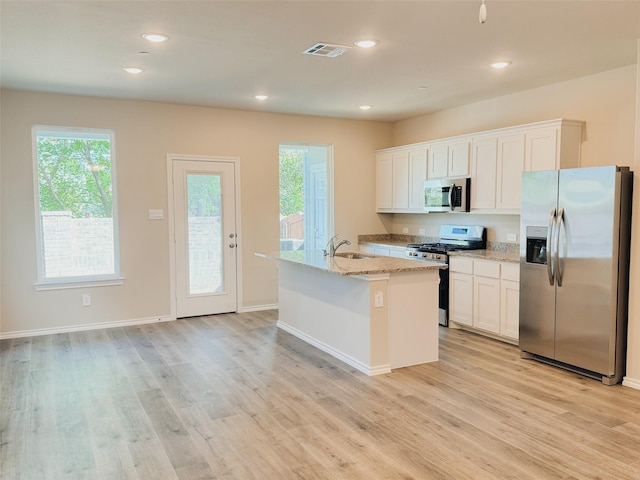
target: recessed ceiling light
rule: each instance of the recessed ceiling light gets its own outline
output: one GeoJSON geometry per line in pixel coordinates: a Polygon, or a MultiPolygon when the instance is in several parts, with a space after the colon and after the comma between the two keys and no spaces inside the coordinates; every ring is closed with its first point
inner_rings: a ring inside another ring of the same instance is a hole
{"type": "Polygon", "coordinates": [[[138,67],[123,67],[123,70],[128,73],[134,75],[139,74],[143,72],[143,69],[138,67]]]}
{"type": "Polygon", "coordinates": [[[358,107],[362,110],[368,110],[372,108],[372,106],[370,105],[362,105],[358,107]]]}
{"type": "Polygon", "coordinates": [[[491,67],[496,69],[500,69],[508,67],[512,63],[509,61],[498,61],[500,62],[495,62],[490,64],[491,67]]]}
{"type": "Polygon", "coordinates": [[[268,95],[260,94],[254,96],[255,99],[263,101],[264,100],[268,99],[269,97],[268,95]]]}
{"type": "Polygon", "coordinates": [[[418,90],[426,90],[429,88],[425,85],[422,85],[418,87],[418,90]]]}
{"type": "Polygon", "coordinates": [[[375,46],[379,43],[375,40],[361,40],[354,42],[354,46],[355,45],[361,48],[370,48],[375,46]]]}
{"type": "Polygon", "coordinates": [[[166,41],[170,38],[167,35],[154,33],[145,33],[141,35],[143,36],[142,37],[151,42],[156,43],[158,43],[166,41]]]}

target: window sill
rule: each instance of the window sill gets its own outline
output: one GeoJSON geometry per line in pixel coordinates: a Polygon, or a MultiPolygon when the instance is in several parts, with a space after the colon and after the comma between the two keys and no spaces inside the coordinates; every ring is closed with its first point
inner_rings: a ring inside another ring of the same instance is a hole
{"type": "Polygon", "coordinates": [[[33,285],[37,291],[57,290],[78,288],[99,287],[121,285],[124,283],[125,277],[114,277],[109,278],[90,280],[70,280],[50,281],[38,282],[33,285]]]}

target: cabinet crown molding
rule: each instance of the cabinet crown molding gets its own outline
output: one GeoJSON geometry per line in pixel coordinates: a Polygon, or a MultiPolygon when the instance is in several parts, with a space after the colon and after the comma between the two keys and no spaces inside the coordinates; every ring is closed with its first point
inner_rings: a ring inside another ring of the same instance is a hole
{"type": "Polygon", "coordinates": [[[555,119],[535,122],[481,131],[424,141],[410,144],[402,145],[376,150],[375,153],[386,152],[391,152],[409,149],[414,149],[427,148],[432,145],[436,145],[440,143],[447,143],[459,141],[466,141],[487,136],[500,135],[504,135],[532,129],[563,126],[574,126],[584,128],[586,122],[579,120],[559,118],[555,119]]]}

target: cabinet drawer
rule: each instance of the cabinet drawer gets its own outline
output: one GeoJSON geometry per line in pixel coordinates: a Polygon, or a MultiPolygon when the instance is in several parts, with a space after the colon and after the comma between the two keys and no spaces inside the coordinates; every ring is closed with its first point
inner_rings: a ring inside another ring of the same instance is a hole
{"type": "Polygon", "coordinates": [[[500,278],[500,262],[488,261],[476,260],[473,265],[474,273],[475,275],[480,276],[492,278],[500,278]]]}
{"type": "Polygon", "coordinates": [[[519,282],[519,264],[513,263],[503,263],[501,271],[501,278],[505,280],[511,280],[509,281],[519,282]]]}
{"type": "Polygon", "coordinates": [[[449,260],[449,271],[464,273],[469,274],[473,274],[473,260],[471,259],[452,256],[449,260]]]}

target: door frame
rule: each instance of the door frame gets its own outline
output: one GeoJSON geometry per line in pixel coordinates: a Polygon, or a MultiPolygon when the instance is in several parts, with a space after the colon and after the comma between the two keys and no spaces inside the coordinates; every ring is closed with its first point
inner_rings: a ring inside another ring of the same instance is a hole
{"type": "Polygon", "coordinates": [[[177,317],[177,302],[176,271],[175,222],[173,179],[173,165],[176,160],[195,161],[217,163],[231,163],[234,168],[234,178],[236,238],[236,311],[241,311],[243,302],[242,287],[242,234],[241,230],[240,177],[240,159],[236,157],[209,156],[182,154],[167,154],[166,162],[167,182],[167,208],[169,251],[170,298],[170,316],[174,321],[177,317]]]}
{"type": "MultiPolygon", "coordinates": [[[[334,235],[335,226],[334,221],[334,206],[335,202],[334,195],[334,145],[330,143],[300,142],[301,141],[280,141],[278,147],[278,155],[282,147],[298,147],[302,148],[306,147],[310,148],[319,147],[326,149],[326,165],[327,185],[326,196],[327,194],[326,228],[327,240],[334,235]]],[[[305,182],[310,176],[310,168],[306,161],[303,167],[305,182]]],[[[307,204],[306,191],[305,194],[305,209],[308,208],[307,204]]],[[[305,243],[307,233],[305,230],[305,243]]],[[[306,219],[305,226],[306,228],[306,219]]]]}

